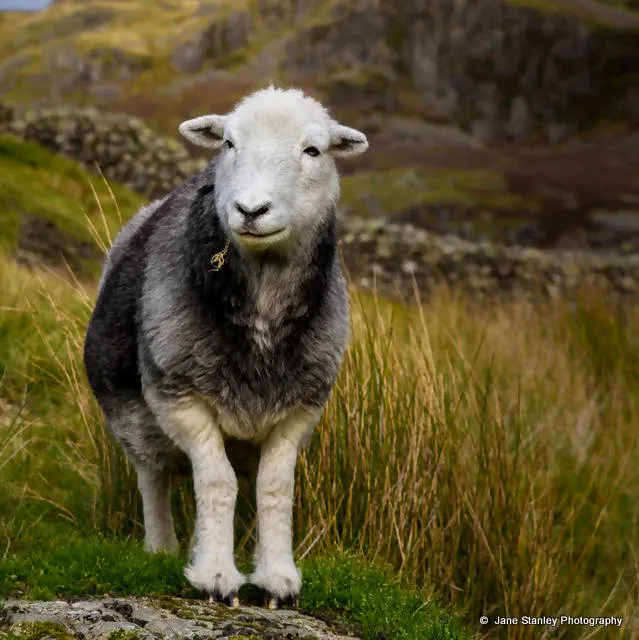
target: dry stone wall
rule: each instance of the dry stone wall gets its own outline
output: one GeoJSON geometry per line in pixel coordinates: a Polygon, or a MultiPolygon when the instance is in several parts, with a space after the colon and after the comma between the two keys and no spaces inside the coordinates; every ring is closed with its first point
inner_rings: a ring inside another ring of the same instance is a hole
{"type": "Polygon", "coordinates": [[[354,283],[359,287],[413,300],[414,282],[423,295],[443,286],[453,291],[462,290],[480,296],[524,297],[541,295],[550,297],[571,296],[584,291],[597,291],[616,298],[639,299],[639,255],[596,254],[591,252],[545,251],[532,248],[468,242],[454,236],[439,236],[409,225],[397,225],[381,219],[366,220],[349,218],[341,220],[342,256],[354,283]]]}
{"type": "Polygon", "coordinates": [[[159,197],[181,183],[201,167],[203,163],[191,159],[184,146],[178,141],[158,136],[138,119],[126,115],[102,113],[92,109],[81,109],[69,107],[45,109],[24,109],[0,104],[0,131],[6,131],[26,140],[33,140],[50,150],[76,160],[91,170],[100,169],[107,179],[116,181],[151,198],[159,197]]]}

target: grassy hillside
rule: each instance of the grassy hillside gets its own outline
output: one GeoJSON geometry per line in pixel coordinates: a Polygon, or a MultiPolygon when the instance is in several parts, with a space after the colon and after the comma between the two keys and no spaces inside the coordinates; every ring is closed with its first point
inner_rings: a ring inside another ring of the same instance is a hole
{"type": "Polygon", "coordinates": [[[385,214],[391,217],[412,207],[435,205],[464,205],[476,207],[484,207],[494,213],[502,211],[529,211],[536,208],[537,204],[533,197],[527,200],[516,193],[510,191],[503,176],[496,172],[477,170],[462,171],[417,169],[412,170],[396,170],[363,172],[343,178],[341,191],[342,203],[350,212],[363,217],[385,214]]]}
{"type": "MultiPolygon", "coordinates": [[[[633,250],[639,243],[636,223],[639,165],[635,132],[627,131],[633,97],[622,98],[637,79],[639,13],[633,0],[505,0],[512,10],[489,4],[475,30],[471,3],[458,3],[456,11],[445,12],[445,3],[431,3],[442,15],[423,21],[419,1],[373,3],[370,12],[345,0],[243,0],[95,1],[65,0],[35,14],[0,13],[0,99],[19,104],[79,104],[138,116],[160,134],[176,138],[178,122],[204,112],[224,112],[249,91],[270,81],[303,86],[331,106],[336,116],[369,133],[371,152],[343,164],[345,172],[362,174],[344,180],[344,202],[349,210],[366,215],[390,215],[437,232],[464,233],[468,238],[548,246],[597,248],[633,250]],[[542,143],[534,148],[510,145],[484,147],[456,127],[494,124],[495,131],[518,114],[528,122],[528,142],[542,143]],[[563,146],[544,146],[548,130],[570,137],[573,126],[589,132],[563,146]],[[504,29],[504,40],[482,35],[492,23],[504,29]],[[462,111],[440,110],[436,103],[443,96],[462,111]],[[434,40],[444,33],[458,33],[451,25],[458,13],[460,36],[434,40]],[[429,29],[440,22],[448,27],[420,35],[420,28],[429,29]],[[567,38],[563,46],[553,45],[560,32],[567,38]],[[432,41],[433,52],[418,43],[432,41]],[[370,41],[359,42],[364,32],[370,41]]],[[[75,254],[88,253],[86,234],[80,229],[75,254]]],[[[12,214],[13,238],[17,235],[17,215],[12,214]]]]}
{"type": "MultiPolygon", "coordinates": [[[[637,422],[639,418],[639,306],[614,307],[589,297],[578,303],[539,301],[479,305],[441,292],[413,309],[353,293],[352,343],[319,430],[298,464],[295,522],[297,557],[303,558],[306,580],[301,605],[338,611],[362,627],[367,638],[458,638],[463,636],[456,621],[440,605],[452,605],[469,628],[505,638],[539,638],[538,627],[479,625],[480,615],[504,615],[621,615],[626,621],[621,637],[633,637],[632,619],[638,619],[639,483],[637,422]]],[[[84,378],[80,351],[95,292],[93,283],[72,282],[55,271],[25,270],[3,254],[0,260],[0,500],[0,595],[48,597],[74,593],[191,593],[181,574],[181,563],[160,557],[151,560],[141,549],[141,512],[133,473],[110,438],[84,378]]],[[[87,178],[73,164],[49,163],[49,196],[60,226],[78,202],[69,196],[87,178]]],[[[189,486],[176,486],[174,505],[180,537],[185,542],[192,527],[193,507],[189,486]]],[[[34,172],[44,156],[29,144],[23,149],[9,141],[19,168],[34,172]]],[[[255,532],[240,515],[239,563],[247,567],[255,532]]],[[[32,182],[15,180],[13,198],[29,208],[32,182]]],[[[558,627],[555,637],[587,638],[592,627],[558,627]]],[[[115,227],[118,214],[102,199],[107,228],[115,227]]],[[[66,232],[87,238],[91,235],[80,220],[66,232]]],[[[99,216],[89,213],[105,241],[99,216]]]]}
{"type": "MultiPolygon", "coordinates": [[[[92,303],[100,257],[121,224],[141,203],[139,197],[116,185],[107,184],[70,161],[50,154],[35,144],[0,135],[0,217],[2,221],[0,257],[0,486],[0,538],[5,541],[0,556],[0,597],[54,598],[74,594],[168,595],[198,597],[181,574],[186,558],[148,557],[140,543],[140,513],[133,472],[105,430],[95,403],[88,392],[81,363],[81,346],[92,303]],[[58,233],[66,251],[77,242],[90,246],[93,253],[77,267],[52,269],[53,255],[46,250],[52,228],[58,233]],[[17,265],[24,217],[53,224],[32,257],[31,270],[17,265]]],[[[448,612],[418,586],[398,576],[380,557],[374,565],[360,554],[348,554],[334,547],[304,560],[305,590],[301,603],[302,608],[346,620],[371,639],[386,631],[394,638],[424,637],[434,640],[460,640],[466,636],[456,615],[448,612]]],[[[183,536],[191,529],[193,508],[188,487],[180,487],[175,498],[183,536]]],[[[249,552],[244,543],[239,559],[249,570],[249,552]]],[[[250,591],[242,597],[259,601],[250,591]]]]}
{"type": "MultiPolygon", "coordinates": [[[[211,64],[220,69],[234,69],[246,61],[249,53],[256,53],[280,34],[268,31],[253,3],[227,0],[197,0],[158,2],[152,0],[107,2],[99,1],[88,3],[73,0],[53,5],[46,11],[30,14],[0,14],[0,61],[5,62],[8,78],[4,79],[11,99],[24,102],[36,98],[56,103],[62,95],[67,102],[94,104],[102,98],[87,89],[94,82],[111,87],[109,102],[143,102],[145,95],[163,93],[171,105],[163,110],[173,116],[180,111],[175,102],[185,90],[188,94],[189,77],[195,78],[197,74],[187,72],[179,83],[180,70],[175,61],[175,52],[196,43],[207,29],[211,34],[211,47],[200,54],[211,64]],[[238,45],[224,29],[230,14],[250,16],[251,51],[241,37],[238,45]]],[[[234,96],[218,84],[218,91],[199,98],[201,104],[208,100],[208,110],[222,101],[232,104],[234,96]]],[[[250,72],[236,83],[235,98],[258,78],[250,72]]],[[[233,87],[234,81],[230,80],[224,88],[233,87]]],[[[189,98],[198,96],[196,91],[189,98]]]]}
{"type": "MultiPolygon", "coordinates": [[[[0,248],[7,253],[38,256],[53,266],[62,266],[66,261],[81,277],[96,275],[104,247],[122,225],[144,202],[141,196],[115,183],[107,184],[101,177],[72,161],[49,152],[34,142],[25,142],[8,135],[0,135],[0,209],[3,225],[0,235],[0,248]]],[[[402,216],[413,208],[428,210],[430,206],[482,210],[502,219],[489,225],[481,216],[465,217],[458,222],[486,236],[517,226],[540,206],[533,193],[525,198],[511,191],[504,177],[497,172],[478,169],[470,170],[415,170],[366,171],[347,176],[342,181],[342,204],[346,212],[366,217],[384,215],[391,217],[402,216]]],[[[423,214],[420,219],[428,224],[427,215],[423,214]]]]}
{"type": "Polygon", "coordinates": [[[141,197],[115,184],[111,187],[99,176],[90,173],[74,162],[48,152],[37,144],[18,140],[8,135],[0,135],[0,250],[7,254],[15,254],[18,250],[45,258],[50,265],[63,265],[66,260],[80,276],[97,275],[99,268],[99,260],[105,245],[122,224],[142,203],[141,197]]]}

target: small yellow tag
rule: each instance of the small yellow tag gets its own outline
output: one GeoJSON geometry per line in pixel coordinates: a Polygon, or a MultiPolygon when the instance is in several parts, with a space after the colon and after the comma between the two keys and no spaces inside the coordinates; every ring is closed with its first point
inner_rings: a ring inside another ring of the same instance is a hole
{"type": "Polygon", "coordinates": [[[225,257],[227,253],[230,246],[230,237],[229,237],[223,250],[219,252],[212,256],[210,263],[212,266],[212,271],[219,271],[225,263],[225,257]]]}

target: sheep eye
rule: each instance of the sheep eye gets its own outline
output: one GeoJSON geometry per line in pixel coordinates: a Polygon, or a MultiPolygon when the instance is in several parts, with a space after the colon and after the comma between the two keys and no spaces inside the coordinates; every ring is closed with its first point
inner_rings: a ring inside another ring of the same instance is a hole
{"type": "Polygon", "coordinates": [[[229,140],[226,140],[224,143],[224,147],[227,149],[233,149],[234,147],[233,143],[229,140]]]}
{"type": "Polygon", "coordinates": [[[312,157],[317,157],[320,153],[320,151],[316,148],[317,147],[311,146],[304,149],[304,153],[312,157]]]}

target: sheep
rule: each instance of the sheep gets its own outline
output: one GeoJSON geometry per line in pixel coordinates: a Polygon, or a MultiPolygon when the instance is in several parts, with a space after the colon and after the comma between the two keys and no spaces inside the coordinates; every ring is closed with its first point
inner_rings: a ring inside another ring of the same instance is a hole
{"type": "Polygon", "coordinates": [[[84,363],[90,385],[110,429],[135,467],[142,500],[146,550],[175,552],[178,548],[170,506],[170,476],[192,472],[196,504],[196,520],[189,563],[184,574],[194,587],[209,594],[210,600],[238,606],[238,589],[247,581],[261,588],[269,608],[296,601],[301,587],[301,574],[294,561],[292,546],[292,510],[296,457],[315,429],[342,362],[349,335],[349,309],[347,291],[337,251],[336,206],[339,196],[339,179],[334,157],[356,156],[368,148],[364,133],[336,122],[319,102],[299,90],[270,87],[247,96],[227,115],[203,115],[179,124],[179,132],[193,143],[218,151],[206,168],[163,198],[140,210],[120,231],[106,260],[85,341],[84,363]],[[238,483],[236,471],[247,457],[256,461],[257,538],[253,574],[244,577],[234,565],[233,524],[238,483]]]}

